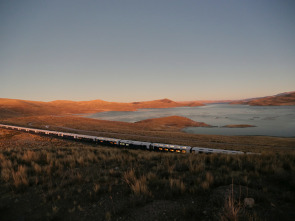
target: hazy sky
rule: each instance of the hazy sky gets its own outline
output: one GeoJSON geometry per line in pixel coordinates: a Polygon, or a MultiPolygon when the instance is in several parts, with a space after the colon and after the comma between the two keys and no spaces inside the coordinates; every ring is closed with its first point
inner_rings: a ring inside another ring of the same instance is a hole
{"type": "Polygon", "coordinates": [[[111,101],[136,101],[169,98],[175,100],[224,99],[235,99],[269,95],[295,90],[295,1],[273,0],[147,0],[110,0],[100,1],[50,0],[22,1],[0,0],[0,97],[47,101],[59,99],[80,100],[101,99],[111,101]]]}

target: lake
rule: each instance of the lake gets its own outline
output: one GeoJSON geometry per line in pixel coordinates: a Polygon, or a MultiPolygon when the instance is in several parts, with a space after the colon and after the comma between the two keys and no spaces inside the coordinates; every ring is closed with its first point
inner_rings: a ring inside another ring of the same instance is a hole
{"type": "Polygon", "coordinates": [[[201,134],[230,135],[261,135],[287,137],[295,137],[295,106],[255,106],[241,105],[219,104],[210,104],[205,106],[191,107],[163,108],[147,109],[141,109],[137,111],[113,111],[97,113],[85,116],[89,118],[117,121],[130,122],[135,122],[146,119],[164,117],[177,115],[189,118],[195,121],[206,123],[216,127],[208,128],[188,127],[181,130],[188,133],[201,134]],[[254,125],[257,127],[241,128],[223,128],[222,126],[231,124],[245,124],[254,125]]]}

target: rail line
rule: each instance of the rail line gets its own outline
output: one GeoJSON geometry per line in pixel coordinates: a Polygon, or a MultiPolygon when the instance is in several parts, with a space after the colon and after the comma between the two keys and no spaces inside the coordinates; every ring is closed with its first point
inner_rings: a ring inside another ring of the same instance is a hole
{"type": "Polygon", "coordinates": [[[181,153],[185,154],[186,153],[194,153],[196,154],[201,153],[212,154],[210,153],[227,154],[254,154],[250,152],[235,151],[233,150],[217,149],[201,147],[195,147],[179,145],[159,143],[144,142],[142,141],[127,140],[114,138],[95,136],[87,135],[72,133],[56,131],[40,129],[24,127],[2,124],[0,124],[0,128],[15,130],[36,134],[41,135],[51,136],[59,138],[74,140],[79,141],[88,142],[102,145],[120,147],[124,148],[137,149],[162,152],[181,153]]]}

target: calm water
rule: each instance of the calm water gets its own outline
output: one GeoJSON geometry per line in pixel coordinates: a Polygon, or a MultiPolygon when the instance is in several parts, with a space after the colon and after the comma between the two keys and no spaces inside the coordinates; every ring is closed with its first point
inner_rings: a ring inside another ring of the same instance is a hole
{"type": "Polygon", "coordinates": [[[109,120],[115,121],[134,122],[147,119],[177,115],[178,116],[183,116],[191,119],[195,121],[203,122],[217,127],[209,128],[204,128],[192,127],[184,128],[183,131],[188,133],[203,134],[228,135],[263,135],[272,136],[295,137],[295,106],[254,106],[240,105],[218,104],[210,104],[210,105],[198,107],[182,107],[162,109],[141,109],[137,111],[126,112],[128,111],[120,112],[113,111],[98,113],[86,116],[90,118],[109,120]],[[245,128],[222,128],[222,126],[230,124],[245,124],[254,125],[257,127],[245,128]]]}

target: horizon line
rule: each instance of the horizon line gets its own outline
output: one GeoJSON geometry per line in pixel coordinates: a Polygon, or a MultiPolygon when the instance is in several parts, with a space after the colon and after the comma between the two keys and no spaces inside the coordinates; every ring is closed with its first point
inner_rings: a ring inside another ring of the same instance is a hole
{"type": "Polygon", "coordinates": [[[75,102],[94,101],[102,101],[106,102],[123,103],[143,102],[155,101],[166,100],[164,99],[169,100],[175,102],[219,102],[226,102],[243,100],[252,99],[256,99],[260,98],[276,96],[285,94],[294,93],[295,93],[295,91],[288,91],[290,92],[286,92],[278,93],[273,95],[259,96],[255,97],[251,97],[235,99],[205,99],[185,100],[175,100],[168,98],[153,99],[145,100],[126,101],[110,101],[102,99],[81,100],[62,99],[48,100],[40,100],[30,99],[10,98],[4,97],[0,98],[1,99],[20,100],[26,101],[43,102],[47,103],[59,101],[68,101],[75,102]]]}

